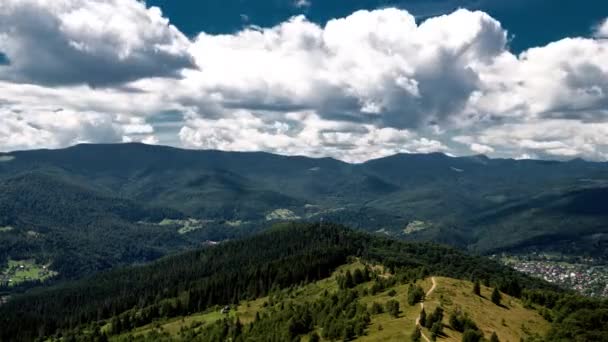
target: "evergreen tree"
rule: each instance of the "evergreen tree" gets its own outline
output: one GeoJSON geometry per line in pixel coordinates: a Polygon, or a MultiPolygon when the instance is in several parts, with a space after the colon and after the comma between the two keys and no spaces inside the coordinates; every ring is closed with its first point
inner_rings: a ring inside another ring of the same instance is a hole
{"type": "Polygon", "coordinates": [[[371,314],[382,314],[384,311],[384,307],[383,309],[382,305],[377,302],[373,302],[371,308],[371,314]]]}
{"type": "Polygon", "coordinates": [[[497,332],[493,332],[490,338],[490,342],[500,342],[496,333],[497,332]]]}
{"type": "Polygon", "coordinates": [[[482,295],[481,294],[480,284],[478,280],[477,279],[474,283],[473,289],[473,293],[478,296],[482,295]]]}
{"type": "Polygon", "coordinates": [[[116,335],[121,333],[123,328],[122,327],[122,323],[119,317],[117,316],[113,316],[111,320],[111,333],[112,335],[116,335]]]}
{"type": "Polygon", "coordinates": [[[399,317],[400,310],[400,306],[398,301],[394,300],[389,300],[386,304],[386,310],[392,317],[397,318],[399,317]]]}
{"type": "Polygon", "coordinates": [[[476,324],[467,314],[463,312],[458,308],[450,314],[449,323],[452,328],[456,331],[463,332],[467,330],[479,330],[476,324]]]}
{"type": "Polygon", "coordinates": [[[460,313],[459,311],[455,311],[450,314],[449,321],[450,326],[456,331],[463,332],[464,330],[464,326],[461,318],[460,317],[460,313]]]}
{"type": "Polygon", "coordinates": [[[355,286],[352,275],[350,271],[351,270],[347,270],[345,276],[344,287],[347,288],[351,288],[355,286]]]}
{"type": "Polygon", "coordinates": [[[234,328],[233,336],[235,340],[236,339],[241,335],[243,330],[243,326],[239,318],[237,317],[234,328]]]}
{"type": "Polygon", "coordinates": [[[427,318],[425,327],[429,328],[430,329],[436,323],[441,323],[443,319],[443,317],[444,311],[442,307],[437,307],[427,318]]]}
{"type": "Polygon", "coordinates": [[[108,338],[105,332],[103,332],[99,337],[97,341],[100,342],[108,342],[108,338]]]}
{"type": "Polygon", "coordinates": [[[491,300],[494,304],[498,305],[501,305],[501,300],[502,298],[500,293],[497,288],[494,288],[494,289],[491,296],[491,300]]]}
{"type": "Polygon", "coordinates": [[[414,342],[420,342],[422,337],[422,335],[421,330],[419,326],[416,326],[414,331],[411,336],[411,341],[414,342]]]}
{"type": "Polygon", "coordinates": [[[424,299],[424,294],[425,296],[424,290],[419,286],[410,285],[408,289],[408,304],[412,306],[416,305],[418,303],[424,299]]]}
{"type": "Polygon", "coordinates": [[[478,330],[467,329],[464,333],[462,338],[462,342],[478,342],[482,341],[483,337],[483,333],[478,330]]]}
{"type": "Polygon", "coordinates": [[[420,326],[426,326],[427,320],[427,316],[424,308],[423,308],[420,313],[419,322],[420,326]]]}
{"type": "Polygon", "coordinates": [[[309,342],[318,342],[320,341],[320,337],[317,332],[312,332],[309,337],[309,342]]]}
{"type": "Polygon", "coordinates": [[[354,272],[353,276],[353,280],[355,284],[360,284],[364,282],[365,280],[365,278],[361,269],[356,269],[354,272]]]}
{"type": "Polygon", "coordinates": [[[443,325],[440,321],[433,323],[433,324],[430,329],[431,337],[434,340],[436,340],[438,336],[442,335],[443,333],[443,325]]]}

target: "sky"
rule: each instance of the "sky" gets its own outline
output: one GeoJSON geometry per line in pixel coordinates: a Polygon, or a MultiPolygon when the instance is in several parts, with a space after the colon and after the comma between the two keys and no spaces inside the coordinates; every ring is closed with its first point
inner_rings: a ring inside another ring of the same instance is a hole
{"type": "Polygon", "coordinates": [[[400,153],[442,152],[451,155],[483,154],[493,157],[608,161],[608,2],[592,0],[569,1],[525,0],[224,0],[220,1],[128,0],[4,0],[0,10],[0,151],[65,147],[80,143],[140,142],[196,149],[215,149],[233,151],[266,151],[280,154],[332,157],[352,163],[400,153]]]}

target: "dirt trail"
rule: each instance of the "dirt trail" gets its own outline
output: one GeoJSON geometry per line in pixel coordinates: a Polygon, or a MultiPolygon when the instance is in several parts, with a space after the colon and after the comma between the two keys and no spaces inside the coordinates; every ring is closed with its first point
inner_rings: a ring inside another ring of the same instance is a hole
{"type": "MultiPolygon", "coordinates": [[[[435,277],[431,277],[432,285],[432,286],[426,294],[425,297],[426,298],[430,296],[433,293],[437,286],[435,277]]],[[[420,326],[420,316],[419,314],[415,321],[416,328],[420,326]]],[[[422,338],[427,342],[431,342],[431,340],[421,331],[422,338]]],[[[424,300],[420,302],[421,312],[424,308],[424,300]]]]}

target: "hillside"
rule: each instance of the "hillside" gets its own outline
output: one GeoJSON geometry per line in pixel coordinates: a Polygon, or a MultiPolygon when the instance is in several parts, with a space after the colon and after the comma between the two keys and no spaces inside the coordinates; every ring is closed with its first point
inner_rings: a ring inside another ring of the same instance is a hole
{"type": "Polygon", "coordinates": [[[140,221],[156,221],[166,217],[180,217],[181,214],[173,210],[146,206],[127,199],[115,197],[110,194],[91,187],[84,183],[52,173],[31,172],[0,180],[0,226],[12,228],[0,232],[0,266],[9,259],[16,260],[33,260],[39,264],[49,264],[63,278],[70,278],[98,271],[114,266],[152,261],[165,254],[180,247],[193,246],[193,242],[178,234],[172,228],[136,223],[140,221]]]}
{"type": "MultiPolygon", "coordinates": [[[[165,339],[213,341],[231,338],[245,340],[263,336],[264,340],[281,341],[308,336],[316,331],[326,340],[359,338],[401,339],[413,331],[422,296],[435,281],[435,288],[424,301],[427,311],[441,304],[444,310],[441,336],[457,340],[460,334],[447,328],[454,325],[449,314],[459,308],[470,317],[484,334],[494,332],[507,339],[548,333],[561,338],[563,325],[567,324],[592,334],[605,334],[607,303],[557,292],[548,284],[527,277],[487,259],[468,255],[449,248],[427,243],[407,243],[351,231],[338,226],[286,224],[250,238],[223,243],[217,246],[170,257],[149,265],[107,272],[79,281],[15,297],[0,308],[0,339],[7,341],[31,340],[36,337],[66,337],[77,340],[128,339],[130,335],[162,341],[165,331],[172,336],[165,339]],[[218,308],[241,303],[230,319],[224,320],[218,308]],[[488,300],[490,288],[502,291],[502,299],[499,306],[488,300]],[[490,286],[483,286],[479,297],[472,294],[473,286],[466,279],[475,279],[490,286]],[[539,314],[552,321],[551,330],[539,314]],[[414,283],[423,287],[417,291],[414,283]]],[[[438,329],[427,330],[423,329],[425,336],[438,329]]]]}
{"type": "MultiPolygon", "coordinates": [[[[440,305],[444,310],[444,334],[436,339],[440,341],[462,341],[462,334],[450,326],[450,316],[457,312],[466,312],[488,339],[495,332],[501,341],[518,341],[538,335],[543,336],[550,330],[550,323],[532,308],[525,308],[521,300],[505,295],[503,301],[507,304],[501,307],[494,304],[489,300],[491,289],[483,286],[481,298],[472,294],[473,283],[467,281],[441,277],[418,279],[412,283],[428,291],[432,288],[432,279],[436,281],[435,289],[424,299],[425,309],[430,312],[440,305]]],[[[239,302],[228,314],[222,314],[219,306],[205,312],[159,321],[110,338],[110,341],[143,340],[187,340],[204,326],[212,326],[224,318],[237,319],[244,325],[256,324],[256,316],[259,321],[278,315],[286,315],[289,307],[322,301],[325,297],[341,291],[338,280],[348,272],[353,273],[367,267],[378,271],[380,276],[390,279],[395,276],[384,271],[382,265],[367,265],[357,260],[340,267],[329,277],[309,284],[276,291],[268,296],[239,302]]],[[[369,312],[369,322],[365,329],[364,335],[352,338],[358,341],[409,341],[421,311],[418,304],[408,305],[408,292],[409,284],[398,283],[373,294],[376,280],[370,280],[354,286],[351,291],[357,291],[357,302],[369,312]],[[395,317],[388,312],[376,312],[378,305],[383,309],[392,300],[399,302],[399,313],[395,317]]],[[[316,326],[309,332],[300,336],[305,342],[314,332],[321,336],[326,335],[322,327],[316,326]]],[[[112,324],[107,324],[99,328],[103,332],[112,332],[112,324]]],[[[432,336],[426,327],[422,332],[427,336],[432,336]]]]}
{"type": "Polygon", "coordinates": [[[312,222],[332,222],[401,239],[438,242],[483,254],[532,248],[606,259],[608,239],[605,223],[607,212],[603,204],[608,198],[608,164],[579,161],[565,162],[495,159],[478,156],[454,158],[441,154],[402,154],[358,164],[350,164],[327,158],[290,157],[270,154],[188,150],[138,144],[112,145],[80,145],[65,149],[14,152],[0,155],[0,228],[12,228],[0,230],[0,265],[7,265],[9,260],[35,260],[38,265],[48,264],[63,278],[70,279],[114,267],[150,261],[162,256],[199,245],[204,242],[238,238],[256,233],[273,221],[296,220],[312,222]]]}

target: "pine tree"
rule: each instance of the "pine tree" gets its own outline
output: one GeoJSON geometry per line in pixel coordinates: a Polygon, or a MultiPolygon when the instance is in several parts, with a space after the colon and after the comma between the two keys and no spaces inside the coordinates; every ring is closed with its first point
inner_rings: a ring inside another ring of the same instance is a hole
{"type": "Polygon", "coordinates": [[[239,318],[237,317],[234,328],[233,336],[234,338],[235,339],[241,335],[243,330],[243,326],[239,318]]]}
{"type": "Polygon", "coordinates": [[[493,332],[490,339],[490,342],[499,342],[498,336],[497,336],[496,332],[493,332]]]}
{"type": "Polygon", "coordinates": [[[478,342],[482,341],[483,337],[483,333],[477,330],[467,329],[464,333],[462,338],[462,342],[478,342]]]}
{"type": "Polygon", "coordinates": [[[353,280],[356,285],[360,284],[364,282],[364,277],[363,273],[361,269],[356,269],[354,272],[353,276],[353,280]]]}
{"type": "Polygon", "coordinates": [[[440,320],[439,322],[435,322],[430,329],[431,336],[432,340],[434,340],[435,341],[437,337],[443,334],[443,325],[440,320]]]}
{"type": "Polygon", "coordinates": [[[386,310],[392,317],[397,318],[399,317],[400,310],[400,306],[398,301],[394,300],[389,300],[386,304],[386,310]]]}
{"type": "Polygon", "coordinates": [[[494,304],[499,305],[501,305],[501,295],[497,288],[494,288],[494,289],[491,296],[491,300],[494,304]]]}
{"type": "Polygon", "coordinates": [[[478,296],[482,295],[481,294],[480,284],[478,280],[476,280],[474,284],[473,291],[474,294],[478,296]]]}
{"type": "Polygon", "coordinates": [[[411,336],[411,341],[414,342],[420,342],[422,336],[420,327],[416,326],[414,331],[411,336]]]}
{"type": "Polygon", "coordinates": [[[123,328],[122,327],[122,323],[119,317],[117,316],[113,316],[111,320],[111,331],[113,335],[115,335],[121,333],[123,328]]]}
{"type": "Polygon", "coordinates": [[[434,324],[437,323],[441,323],[443,319],[444,311],[442,307],[436,307],[434,311],[428,316],[427,315],[426,323],[425,327],[431,329],[434,324]]]}
{"type": "Polygon", "coordinates": [[[351,272],[348,270],[347,270],[345,275],[345,279],[344,286],[346,288],[350,288],[354,287],[355,284],[354,283],[351,272]]]}
{"type": "Polygon", "coordinates": [[[420,326],[426,326],[427,316],[424,308],[423,308],[420,313],[419,322],[420,326]]]}

